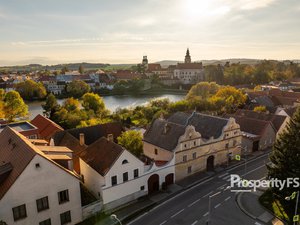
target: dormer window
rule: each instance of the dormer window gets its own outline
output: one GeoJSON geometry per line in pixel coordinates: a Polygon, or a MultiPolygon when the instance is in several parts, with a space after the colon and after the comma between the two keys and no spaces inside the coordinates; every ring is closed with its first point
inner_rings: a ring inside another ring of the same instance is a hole
{"type": "Polygon", "coordinates": [[[127,164],[128,163],[128,159],[127,161],[126,159],[122,161],[122,164],[127,164]]]}

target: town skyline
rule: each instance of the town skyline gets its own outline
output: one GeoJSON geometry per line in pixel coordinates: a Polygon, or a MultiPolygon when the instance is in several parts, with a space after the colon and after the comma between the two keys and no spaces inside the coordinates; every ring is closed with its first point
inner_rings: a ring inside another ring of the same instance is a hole
{"type": "Polygon", "coordinates": [[[192,0],[186,1],[179,0],[159,2],[155,0],[149,0],[141,2],[131,1],[115,1],[110,3],[102,1],[91,1],[89,5],[65,0],[60,2],[50,1],[37,2],[29,0],[22,4],[17,1],[2,2],[0,6],[1,29],[0,46],[0,65],[4,66],[37,63],[42,65],[76,62],[97,62],[115,64],[128,64],[140,62],[141,55],[148,55],[149,61],[154,62],[162,60],[176,60],[183,61],[182,56],[186,48],[190,48],[193,61],[216,59],[241,58],[260,59],[291,60],[300,59],[300,46],[298,42],[300,32],[298,28],[299,20],[300,3],[294,0],[285,1],[277,0],[250,1],[246,0],[233,1],[229,0],[214,0],[209,2],[192,0]]]}

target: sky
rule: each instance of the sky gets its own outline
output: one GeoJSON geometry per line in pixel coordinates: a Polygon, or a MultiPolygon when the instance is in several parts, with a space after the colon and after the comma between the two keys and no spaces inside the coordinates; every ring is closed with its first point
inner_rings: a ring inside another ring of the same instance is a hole
{"type": "Polygon", "coordinates": [[[183,60],[188,46],[193,60],[240,58],[265,59],[300,59],[300,0],[294,0],[85,0],[0,0],[0,65],[19,65],[32,63],[51,64],[74,62],[90,62],[120,64],[125,63],[140,63],[143,55],[147,55],[150,63],[162,60],[183,60]]]}

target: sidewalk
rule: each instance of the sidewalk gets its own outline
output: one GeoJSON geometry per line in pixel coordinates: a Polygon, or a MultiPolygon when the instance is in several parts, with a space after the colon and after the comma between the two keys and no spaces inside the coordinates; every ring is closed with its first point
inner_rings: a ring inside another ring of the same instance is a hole
{"type": "Polygon", "coordinates": [[[263,224],[274,225],[283,225],[284,223],[274,216],[259,203],[259,198],[263,193],[263,191],[258,190],[255,192],[244,192],[238,193],[236,200],[239,207],[244,213],[250,217],[263,223],[263,224]]]}
{"type": "MultiPolygon", "coordinates": [[[[245,163],[243,162],[232,161],[228,167],[224,166],[216,167],[214,172],[202,172],[196,173],[182,180],[176,184],[170,185],[166,191],[161,191],[157,193],[150,196],[146,196],[141,198],[130,204],[122,208],[112,212],[111,214],[116,214],[119,219],[123,222],[127,222],[131,219],[157,205],[169,199],[178,194],[185,189],[191,188],[197,184],[202,182],[228,169],[231,169],[245,163]]],[[[118,224],[117,221],[112,221],[112,219],[108,217],[108,218],[104,219],[95,225],[114,225],[118,224]]],[[[268,151],[260,151],[247,156],[247,160],[252,160],[266,153],[268,151]]]]}

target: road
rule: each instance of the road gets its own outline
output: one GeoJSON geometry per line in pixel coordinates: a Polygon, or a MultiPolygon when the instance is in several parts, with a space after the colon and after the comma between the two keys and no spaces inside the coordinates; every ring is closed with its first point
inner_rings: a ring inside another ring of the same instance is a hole
{"type": "Polygon", "coordinates": [[[247,162],[246,174],[244,164],[228,170],[192,187],[189,189],[184,191],[159,205],[127,224],[130,225],[195,225],[206,224],[209,217],[211,218],[209,225],[259,225],[260,223],[247,216],[240,210],[235,201],[236,193],[231,191],[229,187],[230,183],[230,174],[237,174],[244,178],[249,180],[256,179],[261,179],[266,176],[267,169],[265,165],[268,160],[268,155],[264,155],[252,161],[247,162]],[[208,211],[209,196],[211,196],[214,195],[211,199],[211,211],[210,216],[208,211]]]}

